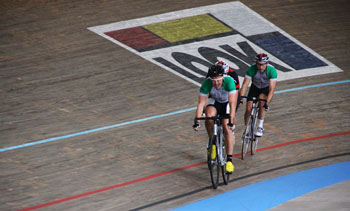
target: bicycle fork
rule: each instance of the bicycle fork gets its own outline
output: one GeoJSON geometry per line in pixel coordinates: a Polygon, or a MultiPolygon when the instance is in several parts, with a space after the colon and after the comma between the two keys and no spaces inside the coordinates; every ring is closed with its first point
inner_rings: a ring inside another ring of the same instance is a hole
{"type": "Polygon", "coordinates": [[[251,133],[250,137],[253,142],[255,139],[255,135],[254,135],[256,127],[257,120],[258,116],[258,108],[257,108],[255,103],[253,103],[251,114],[251,123],[252,121],[251,127],[250,129],[251,133]]]}
{"type": "MultiPolygon", "coordinates": [[[[213,130],[213,136],[216,137],[216,138],[212,144],[212,145],[216,145],[216,149],[218,146],[217,147],[218,143],[218,133],[217,129],[218,131],[218,126],[216,122],[217,121],[214,121],[213,128],[214,132],[213,130]]],[[[209,147],[211,139],[210,138],[207,146],[207,150],[209,150],[209,147]]],[[[217,161],[215,161],[211,160],[212,164],[214,162],[218,162],[219,158],[218,160],[218,155],[216,155],[217,157],[217,161]]],[[[211,154],[213,152],[209,152],[209,151],[207,152],[211,154]]],[[[220,153],[219,151],[218,154],[220,153]]]]}
{"type": "Polygon", "coordinates": [[[225,165],[225,161],[224,156],[226,155],[223,155],[223,150],[225,146],[224,145],[224,140],[222,130],[222,128],[220,128],[219,133],[217,137],[218,143],[217,142],[218,156],[217,154],[218,158],[218,161],[220,165],[220,166],[224,166],[225,165]]]}
{"type": "Polygon", "coordinates": [[[247,123],[245,131],[243,134],[241,142],[243,143],[245,140],[249,142],[249,141],[254,139],[254,130],[255,124],[254,120],[255,112],[255,103],[253,103],[253,104],[250,116],[249,117],[248,123],[247,123]]]}

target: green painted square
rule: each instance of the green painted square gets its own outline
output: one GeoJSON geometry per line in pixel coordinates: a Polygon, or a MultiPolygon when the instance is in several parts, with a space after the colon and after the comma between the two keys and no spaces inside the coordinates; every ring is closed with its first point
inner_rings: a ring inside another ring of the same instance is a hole
{"type": "Polygon", "coordinates": [[[232,31],[231,29],[220,22],[208,14],[203,14],[205,15],[201,15],[184,18],[164,22],[152,24],[142,26],[146,29],[167,41],[172,43],[191,39],[203,37],[216,34],[219,34],[232,31]]]}

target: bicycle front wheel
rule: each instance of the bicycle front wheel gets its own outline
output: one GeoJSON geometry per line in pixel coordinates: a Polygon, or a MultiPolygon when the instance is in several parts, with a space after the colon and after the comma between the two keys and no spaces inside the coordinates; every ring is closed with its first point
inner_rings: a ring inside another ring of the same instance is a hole
{"type": "Polygon", "coordinates": [[[230,174],[227,174],[226,171],[226,164],[222,166],[221,167],[223,180],[225,185],[228,185],[229,182],[230,174]]]}
{"type": "MultiPolygon", "coordinates": [[[[257,152],[256,151],[258,143],[258,137],[257,137],[253,134],[252,133],[251,146],[251,155],[253,155],[257,152]]],[[[254,118],[252,122],[253,122],[251,130],[252,131],[254,132],[256,127],[257,120],[258,118],[259,108],[257,108],[255,113],[254,118]]]]}
{"type": "Polygon", "coordinates": [[[225,185],[228,185],[230,174],[226,174],[226,166],[227,156],[226,156],[227,154],[226,149],[224,143],[224,142],[223,140],[222,146],[222,150],[221,157],[222,155],[221,169],[222,173],[223,181],[225,185]]]}
{"type": "Polygon", "coordinates": [[[255,138],[252,142],[251,140],[251,155],[254,155],[256,152],[258,143],[258,139],[256,136],[255,138]]]}
{"type": "MultiPolygon", "coordinates": [[[[242,144],[241,157],[243,161],[244,159],[246,154],[247,154],[249,146],[250,138],[250,128],[249,124],[248,124],[242,138],[242,144]]],[[[250,121],[249,122],[250,124],[250,121]]]]}
{"type": "Polygon", "coordinates": [[[208,165],[210,173],[211,180],[213,188],[216,189],[218,185],[219,181],[220,168],[219,163],[217,158],[218,150],[218,149],[215,144],[216,144],[216,140],[217,136],[213,136],[210,141],[209,143],[207,161],[208,159],[208,165]],[[215,148],[213,151],[213,147],[215,148]],[[213,155],[214,153],[215,155],[215,156],[213,155]]]}

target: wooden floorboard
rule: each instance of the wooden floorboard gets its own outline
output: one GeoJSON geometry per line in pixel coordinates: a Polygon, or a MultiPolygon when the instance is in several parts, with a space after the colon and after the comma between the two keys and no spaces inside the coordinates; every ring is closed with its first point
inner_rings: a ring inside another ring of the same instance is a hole
{"type": "MultiPolygon", "coordinates": [[[[0,146],[4,148],[144,118],[194,107],[198,98],[198,87],[89,31],[89,27],[223,2],[218,0],[173,1],[169,0],[155,1],[146,0],[136,1],[109,0],[93,1],[18,1],[2,0],[0,6],[0,146]]],[[[125,126],[0,153],[0,210],[18,210],[93,191],[205,161],[206,134],[204,128],[197,134],[191,128],[194,112],[186,112],[181,114],[151,120],[125,126]]],[[[214,191],[209,188],[210,180],[206,166],[202,165],[151,179],[49,206],[41,210],[126,210],[138,208],[149,210],[161,210],[173,208],[262,180],[332,163],[349,160],[349,156],[331,156],[350,152],[349,135],[334,137],[305,142],[259,152],[246,160],[234,159],[236,168],[233,178],[242,178],[214,191]],[[311,160],[327,156],[331,157],[248,177],[244,176],[279,167],[311,160]]],[[[346,0],[300,0],[288,1],[268,0],[264,1],[242,0],[244,4],[340,68],[342,72],[278,82],[277,91],[303,86],[350,79],[349,59],[350,51],[350,22],[349,15],[350,3],[346,0]]],[[[350,100],[349,83],[335,85],[306,89],[302,91],[276,94],[265,122],[266,133],[259,144],[260,148],[302,139],[350,131],[350,100]]],[[[242,132],[243,108],[238,111],[237,139],[242,132]]],[[[239,153],[241,144],[237,141],[234,153],[239,153]]]]}

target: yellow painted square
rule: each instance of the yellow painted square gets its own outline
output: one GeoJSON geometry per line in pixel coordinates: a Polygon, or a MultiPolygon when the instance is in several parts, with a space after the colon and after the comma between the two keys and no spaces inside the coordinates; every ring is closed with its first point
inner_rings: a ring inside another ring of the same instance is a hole
{"type": "Polygon", "coordinates": [[[145,28],[158,36],[171,43],[192,39],[197,38],[203,37],[216,34],[219,34],[232,31],[231,29],[220,22],[208,14],[203,14],[205,15],[201,15],[184,18],[163,22],[159,23],[151,24],[143,26],[145,28]]]}

